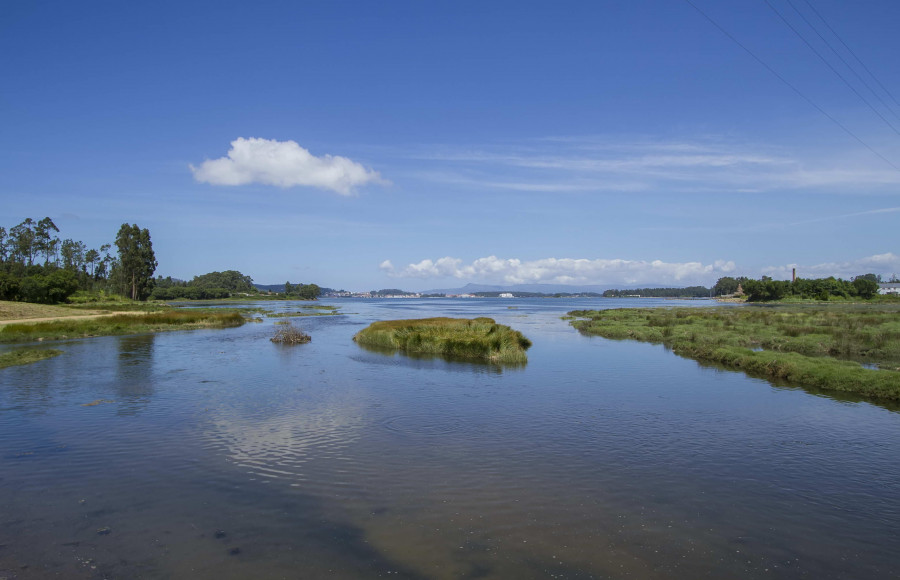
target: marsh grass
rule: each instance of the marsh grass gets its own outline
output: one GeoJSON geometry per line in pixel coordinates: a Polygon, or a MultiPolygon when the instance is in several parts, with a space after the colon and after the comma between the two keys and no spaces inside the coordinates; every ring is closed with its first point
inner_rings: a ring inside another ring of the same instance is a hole
{"type": "Polygon", "coordinates": [[[73,304],[62,307],[68,310],[81,311],[86,310],[104,312],[155,312],[171,310],[174,308],[166,303],[149,301],[147,302],[130,301],[100,302],[73,304]]]}
{"type": "Polygon", "coordinates": [[[189,309],[191,310],[172,310],[132,314],[120,314],[101,318],[83,319],[71,319],[34,323],[27,322],[10,324],[0,327],[0,343],[26,342],[40,340],[59,340],[85,337],[206,328],[223,328],[240,326],[247,321],[239,312],[234,311],[189,309]]]}
{"type": "Polygon", "coordinates": [[[372,324],[355,335],[353,340],[363,345],[399,350],[412,353],[434,354],[452,358],[483,360],[489,362],[509,364],[521,364],[527,362],[526,350],[533,344],[518,331],[504,325],[500,325],[490,318],[461,319],[447,318],[430,318],[426,319],[380,321],[372,324]]]}
{"type": "Polygon", "coordinates": [[[29,364],[57,356],[63,354],[63,351],[53,349],[35,348],[18,348],[16,349],[0,353],[0,369],[12,366],[23,365],[29,364]]]}
{"type": "Polygon", "coordinates": [[[299,308],[307,310],[315,310],[312,312],[306,312],[302,310],[298,311],[278,312],[267,310],[263,310],[268,318],[286,318],[303,317],[340,315],[339,307],[331,305],[304,305],[299,308]]]}
{"type": "Polygon", "coordinates": [[[294,327],[291,320],[278,322],[281,326],[270,340],[275,343],[290,344],[303,344],[311,341],[311,337],[298,328],[294,327]]]}
{"type": "Polygon", "coordinates": [[[658,309],[632,309],[570,312],[571,324],[584,334],[616,339],[631,339],[664,344],[680,355],[699,360],[715,362],[756,375],[783,379],[792,383],[828,390],[851,392],[874,398],[900,400],[900,337],[900,311],[896,307],[873,305],[830,305],[826,306],[800,306],[658,309]],[[859,363],[874,364],[883,370],[864,369],[859,363]]]}

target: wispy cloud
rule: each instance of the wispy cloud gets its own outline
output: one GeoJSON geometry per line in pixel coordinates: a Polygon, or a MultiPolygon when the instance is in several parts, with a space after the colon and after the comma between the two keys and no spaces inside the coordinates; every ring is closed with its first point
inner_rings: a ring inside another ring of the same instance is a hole
{"type": "Polygon", "coordinates": [[[558,137],[513,144],[472,147],[447,147],[419,150],[407,156],[431,167],[427,174],[439,181],[485,188],[519,189],[523,191],[603,191],[615,189],[615,184],[625,185],[628,191],[725,192],[751,193],[778,190],[809,190],[836,193],[880,192],[895,193],[900,182],[900,172],[872,164],[859,163],[850,155],[826,155],[804,158],[783,148],[756,144],[742,144],[720,138],[703,137],[693,141],[664,141],[600,138],[567,138],[558,137]]]}
{"type": "Polygon", "coordinates": [[[328,155],[315,156],[294,141],[281,141],[256,138],[238,138],[232,142],[226,157],[205,161],[198,166],[189,166],[196,180],[214,185],[225,185],[232,186],[256,183],[281,187],[308,186],[333,191],[342,195],[351,195],[357,187],[372,182],[383,182],[379,174],[345,157],[328,155]]]}
{"type": "Polygon", "coordinates": [[[684,285],[712,281],[735,270],[735,264],[731,261],[717,261],[711,264],[696,262],[671,263],[658,260],[650,261],[641,261],[618,259],[595,259],[551,258],[529,261],[488,256],[466,264],[460,258],[444,257],[436,260],[426,259],[397,270],[390,260],[385,260],[379,267],[389,275],[398,278],[423,279],[447,278],[503,284],[541,283],[591,285],[618,284],[663,284],[684,285]]]}

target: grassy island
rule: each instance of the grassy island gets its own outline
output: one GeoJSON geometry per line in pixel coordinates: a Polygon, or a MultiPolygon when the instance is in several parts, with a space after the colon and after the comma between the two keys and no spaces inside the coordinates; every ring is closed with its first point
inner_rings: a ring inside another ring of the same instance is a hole
{"type": "Polygon", "coordinates": [[[103,315],[95,317],[67,318],[43,322],[25,322],[11,323],[0,326],[0,343],[13,343],[43,340],[58,340],[99,336],[131,334],[172,330],[183,330],[205,328],[223,328],[241,326],[246,320],[241,314],[235,311],[190,309],[153,312],[103,315]]]}
{"type": "Polygon", "coordinates": [[[353,340],[364,345],[396,349],[411,353],[422,353],[511,364],[528,362],[525,352],[531,345],[531,341],[518,332],[489,318],[462,319],[448,318],[430,318],[425,319],[382,321],[376,322],[356,334],[353,340]]]}
{"type": "Polygon", "coordinates": [[[877,399],[900,400],[900,309],[891,305],[847,305],[644,309],[622,309],[595,311],[571,311],[569,316],[578,318],[570,323],[583,334],[615,339],[629,339],[664,344],[680,356],[716,363],[754,375],[782,379],[794,384],[826,390],[843,391],[877,399]]]}
{"type": "Polygon", "coordinates": [[[62,351],[53,349],[37,348],[18,348],[6,352],[0,353],[0,369],[12,366],[25,365],[61,355],[62,351]]]}

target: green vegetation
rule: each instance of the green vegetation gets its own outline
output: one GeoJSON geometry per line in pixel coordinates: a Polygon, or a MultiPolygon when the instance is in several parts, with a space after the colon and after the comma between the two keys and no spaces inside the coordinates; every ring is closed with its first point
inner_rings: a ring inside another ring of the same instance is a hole
{"type": "Polygon", "coordinates": [[[275,335],[271,339],[272,342],[286,344],[303,344],[311,341],[311,337],[298,328],[294,327],[290,320],[286,321],[280,321],[282,327],[277,330],[275,335]]]}
{"type": "Polygon", "coordinates": [[[183,299],[198,300],[218,300],[228,298],[234,295],[255,295],[259,292],[253,285],[252,278],[234,270],[229,270],[222,272],[212,272],[195,277],[189,282],[182,281],[167,277],[158,276],[154,281],[154,288],[150,298],[158,300],[179,300],[183,299]]]}
{"type": "Polygon", "coordinates": [[[874,274],[865,274],[848,281],[833,277],[818,279],[808,279],[798,278],[792,282],[775,280],[765,276],[758,281],[745,277],[721,277],[712,288],[697,286],[682,288],[647,288],[606,290],[602,297],[636,297],[697,298],[715,296],[728,296],[736,294],[746,296],[748,301],[803,300],[870,299],[876,296],[881,277],[874,274]]]}
{"type": "Polygon", "coordinates": [[[58,340],[89,337],[204,328],[223,328],[239,326],[247,322],[239,312],[219,309],[190,310],[173,310],[132,314],[119,314],[90,318],[74,318],[35,323],[13,323],[0,327],[0,343],[29,342],[39,340],[58,340]]]}
{"type": "MultiPolygon", "coordinates": [[[[878,297],[879,284],[881,277],[874,274],[864,274],[849,281],[832,277],[816,279],[797,278],[792,281],[783,281],[764,276],[759,280],[754,280],[743,278],[737,280],[728,279],[740,283],[747,300],[751,302],[786,301],[803,301],[814,300],[818,301],[872,299],[878,297]]],[[[727,279],[721,279],[717,285],[727,279]]]]}
{"type": "Polygon", "coordinates": [[[711,293],[711,289],[701,286],[693,286],[684,288],[648,288],[628,289],[620,290],[616,289],[604,291],[602,297],[631,297],[635,296],[644,297],[690,298],[710,297],[711,293]]]}
{"type": "Polygon", "coordinates": [[[62,302],[77,291],[101,291],[121,293],[144,300],[149,292],[149,278],[156,266],[148,230],[122,224],[116,239],[118,254],[116,258],[109,253],[111,244],[104,244],[98,249],[90,249],[82,242],[55,236],[60,230],[48,216],[39,221],[28,218],[8,230],[0,226],[0,300],[10,300],[49,304],[62,302]]]}
{"type": "Polygon", "coordinates": [[[123,288],[127,289],[125,293],[133,300],[146,300],[153,287],[153,274],[158,264],[153,251],[149,232],[146,228],[142,229],[137,225],[122,224],[116,238],[115,243],[118,249],[119,259],[115,266],[120,278],[123,288]]]}
{"type": "Polygon", "coordinates": [[[62,354],[62,351],[52,349],[36,348],[19,348],[5,352],[0,353],[0,369],[12,366],[23,365],[29,364],[57,356],[62,354]]]}
{"type": "Polygon", "coordinates": [[[341,314],[338,307],[330,305],[310,305],[306,306],[301,306],[302,309],[315,311],[311,312],[298,311],[292,312],[275,312],[267,311],[266,315],[271,318],[311,317],[314,316],[328,316],[341,314]]]}
{"type": "Polygon", "coordinates": [[[315,284],[303,284],[293,285],[289,282],[285,282],[284,295],[289,298],[294,298],[308,300],[316,300],[321,293],[321,288],[315,284]]]}
{"type": "Polygon", "coordinates": [[[462,358],[483,360],[498,363],[527,363],[526,351],[532,343],[520,333],[507,326],[496,324],[494,320],[489,318],[464,319],[442,318],[425,319],[382,321],[376,322],[356,334],[353,340],[364,345],[402,350],[411,353],[423,353],[462,358]]]}
{"type": "Polygon", "coordinates": [[[783,379],[795,384],[827,390],[850,392],[873,398],[900,400],[900,308],[889,305],[847,305],[708,308],[646,309],[623,309],[599,311],[573,311],[568,314],[579,319],[569,322],[582,333],[614,339],[630,339],[665,344],[678,355],[703,361],[714,362],[758,376],[783,379]],[[864,368],[860,362],[883,370],[864,368]]]}

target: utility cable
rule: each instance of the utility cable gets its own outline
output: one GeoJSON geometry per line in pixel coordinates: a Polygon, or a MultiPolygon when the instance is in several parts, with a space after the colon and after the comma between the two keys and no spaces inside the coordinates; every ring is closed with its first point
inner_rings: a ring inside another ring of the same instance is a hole
{"type": "MultiPolygon", "coordinates": [[[[821,34],[817,27],[812,24],[806,17],[796,6],[792,0],[785,0],[807,25],[825,44],[831,51],[879,101],[885,109],[889,111],[893,116],[900,120],[900,116],[882,97],[877,91],[876,92],[864,77],[836,50],[830,41],[821,34]]],[[[808,0],[805,1],[809,4],[808,0]]]]}
{"type": "Polygon", "coordinates": [[[736,44],[767,70],[809,104],[876,156],[896,170],[900,172],[900,167],[888,159],[864,141],[839,121],[823,109],[810,98],[808,97],[743,44],[732,35],[690,0],[683,0],[686,2],[728,38],[736,44]]]}
{"type": "Polygon", "coordinates": [[[886,118],[824,57],[772,4],[769,0],[763,0],[769,7],[795,34],[799,38],[803,41],[818,58],[848,86],[876,115],[896,133],[900,136],[900,131],[886,118]]]}
{"type": "Polygon", "coordinates": [[[870,76],[889,97],[896,104],[900,107],[900,103],[893,95],[855,53],[843,40],[808,0],[804,0],[810,8],[829,30],[870,76]]]}

